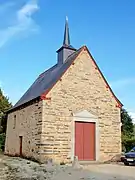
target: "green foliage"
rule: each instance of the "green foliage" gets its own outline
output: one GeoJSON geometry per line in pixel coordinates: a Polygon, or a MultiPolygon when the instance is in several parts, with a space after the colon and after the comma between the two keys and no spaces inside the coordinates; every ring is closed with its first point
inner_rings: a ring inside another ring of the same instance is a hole
{"type": "Polygon", "coordinates": [[[131,139],[127,137],[124,137],[122,140],[123,144],[122,144],[124,149],[125,146],[125,151],[127,152],[130,151],[134,146],[135,148],[135,139],[133,136],[131,139]]]}
{"type": "Polygon", "coordinates": [[[127,111],[124,109],[122,109],[121,114],[122,128],[122,132],[123,134],[128,136],[131,137],[133,136],[134,130],[134,126],[132,120],[132,119],[129,115],[127,111]]]}
{"type": "Polygon", "coordinates": [[[5,137],[6,137],[5,133],[1,133],[3,134],[0,134],[0,151],[4,151],[5,141],[5,137]]]}
{"type": "Polygon", "coordinates": [[[0,149],[4,150],[3,149],[5,142],[6,125],[7,123],[7,116],[6,111],[10,109],[12,106],[11,102],[10,104],[9,101],[8,97],[4,96],[3,92],[2,91],[0,87],[0,149]]]}
{"type": "Polygon", "coordinates": [[[132,149],[135,145],[135,141],[134,130],[134,126],[132,120],[133,119],[129,116],[128,112],[124,109],[122,109],[121,112],[121,116],[122,126],[121,131],[122,129],[122,148],[124,151],[128,151],[132,149]]]}

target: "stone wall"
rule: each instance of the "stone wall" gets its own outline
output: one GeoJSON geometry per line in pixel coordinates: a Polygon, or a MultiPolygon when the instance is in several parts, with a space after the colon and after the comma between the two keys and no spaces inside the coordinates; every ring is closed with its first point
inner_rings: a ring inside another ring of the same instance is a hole
{"type": "Polygon", "coordinates": [[[19,136],[23,136],[22,150],[23,156],[28,157],[33,157],[38,160],[40,160],[39,152],[39,148],[38,143],[39,145],[41,140],[42,124],[42,101],[41,101],[30,105],[24,108],[11,113],[8,116],[7,127],[6,140],[5,149],[5,153],[11,155],[15,156],[20,154],[20,141],[19,136]],[[16,117],[16,124],[15,121],[15,115],[16,117]]]}
{"type": "Polygon", "coordinates": [[[109,89],[106,85],[101,75],[95,66],[91,58],[87,52],[83,50],[80,55],[76,59],[74,64],[68,69],[61,79],[52,89],[46,97],[51,97],[51,100],[43,101],[43,125],[40,149],[41,151],[41,156],[44,158],[53,158],[59,161],[67,160],[71,158],[72,140],[72,136],[71,132],[73,124],[73,118],[72,114],[81,111],[86,110],[95,114],[98,116],[99,126],[99,136],[100,141],[99,146],[99,161],[103,161],[109,159],[115,155],[121,152],[121,139],[120,112],[120,108],[116,107],[117,103],[115,99],[109,89]]]}

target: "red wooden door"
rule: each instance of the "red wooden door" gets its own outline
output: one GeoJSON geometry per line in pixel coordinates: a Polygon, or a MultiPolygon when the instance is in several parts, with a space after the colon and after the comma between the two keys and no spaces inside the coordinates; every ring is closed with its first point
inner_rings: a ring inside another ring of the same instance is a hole
{"type": "Polygon", "coordinates": [[[84,140],[83,147],[84,151],[83,158],[85,160],[95,160],[95,123],[83,123],[83,131],[84,129],[83,133],[84,135],[83,142],[84,140]]]}
{"type": "Polygon", "coordinates": [[[20,156],[22,156],[22,136],[19,136],[20,142],[20,156]]]}
{"type": "Polygon", "coordinates": [[[95,123],[76,122],[75,123],[75,155],[79,157],[77,158],[80,160],[95,160],[95,123]]]}
{"type": "Polygon", "coordinates": [[[79,156],[78,157],[78,159],[83,160],[83,129],[82,126],[83,128],[83,123],[82,122],[78,122],[78,124],[76,121],[75,126],[75,155],[79,156]]]}

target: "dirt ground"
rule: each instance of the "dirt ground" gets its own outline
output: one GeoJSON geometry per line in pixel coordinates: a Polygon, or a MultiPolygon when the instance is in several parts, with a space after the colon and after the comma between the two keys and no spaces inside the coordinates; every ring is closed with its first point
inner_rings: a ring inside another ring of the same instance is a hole
{"type": "Polygon", "coordinates": [[[132,166],[128,167],[123,166],[125,165],[111,164],[99,164],[101,165],[94,164],[82,166],[79,168],[72,167],[72,165],[67,165],[59,166],[61,165],[43,164],[41,165],[37,163],[27,160],[19,158],[8,157],[3,155],[0,155],[0,180],[52,180],[135,180],[135,167],[132,166]]]}

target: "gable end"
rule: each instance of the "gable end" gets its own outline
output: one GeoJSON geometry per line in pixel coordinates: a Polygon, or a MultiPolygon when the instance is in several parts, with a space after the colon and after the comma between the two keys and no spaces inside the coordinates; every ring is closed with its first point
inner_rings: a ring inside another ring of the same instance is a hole
{"type": "Polygon", "coordinates": [[[92,56],[90,52],[86,46],[85,45],[83,49],[85,50],[83,51],[87,51],[95,66],[95,69],[97,69],[104,81],[106,85],[106,89],[107,87],[110,91],[112,95],[118,104],[116,106],[120,108],[123,106],[123,105],[115,95],[107,81],[103,74],[99,68],[96,62],[92,56]]]}
{"type": "MultiPolygon", "coordinates": [[[[108,83],[101,71],[98,66],[91,54],[86,46],[84,46],[80,48],[80,52],[78,54],[73,60],[72,62],[63,73],[60,78],[56,81],[54,85],[40,96],[42,100],[47,100],[48,98],[46,97],[47,95],[59,80],[61,80],[62,77],[70,67],[72,65],[74,65],[74,63],[77,58],[83,50],[88,52],[89,55],[93,62],[95,66],[95,70],[96,68],[103,79],[106,85],[106,89],[107,87],[110,91],[112,95],[116,101],[117,103],[116,107],[121,108],[123,105],[118,99],[115,95],[108,83]]],[[[49,99],[51,99],[50,96],[49,99]]]]}

